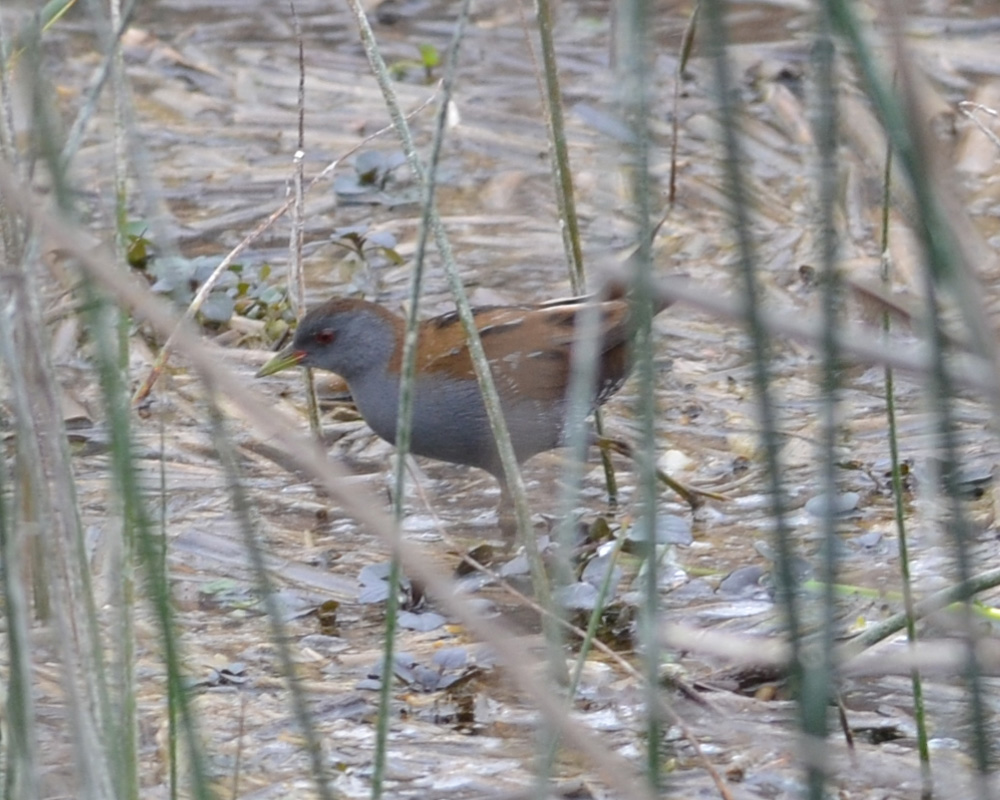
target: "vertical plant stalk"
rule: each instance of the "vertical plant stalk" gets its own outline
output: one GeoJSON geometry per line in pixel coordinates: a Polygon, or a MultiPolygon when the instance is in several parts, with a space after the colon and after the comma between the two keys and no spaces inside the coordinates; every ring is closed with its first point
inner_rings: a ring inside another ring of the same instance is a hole
{"type": "MultiPolygon", "coordinates": [[[[0,466],[0,574],[2,580],[9,658],[9,677],[2,693],[3,710],[7,718],[7,731],[20,731],[18,736],[7,736],[0,763],[3,772],[5,797],[23,797],[31,800],[40,797],[38,751],[39,736],[32,683],[32,659],[29,632],[31,628],[31,580],[39,578],[40,559],[33,557],[40,549],[37,526],[26,524],[31,517],[14,518],[10,511],[18,505],[18,492],[12,486],[9,504],[7,492],[11,465],[22,477],[19,482],[22,496],[30,497],[31,461],[26,457],[19,442],[13,466],[4,458],[0,466]]],[[[21,175],[21,160],[16,141],[10,66],[13,48],[5,27],[5,15],[0,14],[0,150],[13,171],[21,175]]],[[[20,217],[8,203],[6,196],[0,193],[0,235],[3,247],[1,264],[20,263],[25,255],[24,231],[20,217]]],[[[47,589],[37,595],[43,602],[35,607],[45,620],[49,617],[47,589]]]]}
{"type": "MultiPolygon", "coordinates": [[[[940,462],[940,476],[946,500],[947,524],[958,582],[964,584],[973,577],[970,551],[974,538],[962,503],[959,482],[959,452],[952,404],[955,399],[951,377],[946,362],[944,339],[940,324],[936,282],[929,271],[924,272],[928,322],[926,334],[931,346],[932,365],[928,378],[927,393],[928,405],[935,420],[940,462]]],[[[966,650],[966,663],[962,675],[967,689],[972,757],[978,772],[978,796],[984,800],[992,796],[988,776],[991,771],[992,736],[987,721],[982,668],[977,650],[977,633],[970,600],[960,605],[958,632],[963,637],[966,650]]]]}
{"type": "Polygon", "coordinates": [[[536,15],[541,46],[547,118],[553,152],[552,166],[560,218],[560,228],[570,268],[571,285],[575,294],[586,293],[586,278],[580,237],[579,222],[575,206],[575,195],[567,143],[557,62],[553,38],[551,5],[549,0],[536,0],[536,15]]]}
{"type": "Polygon", "coordinates": [[[7,490],[9,480],[7,460],[0,462],[0,579],[2,587],[9,667],[7,684],[0,694],[7,723],[6,731],[19,733],[7,736],[0,763],[4,778],[4,797],[34,800],[40,797],[38,754],[39,735],[32,686],[31,645],[29,635],[31,625],[29,587],[25,578],[29,574],[23,556],[30,545],[25,534],[29,533],[29,527],[11,518],[7,490]]]}
{"type": "MultiPolygon", "coordinates": [[[[816,174],[821,282],[821,323],[820,440],[817,455],[819,487],[823,494],[819,594],[813,594],[809,615],[818,625],[818,634],[804,643],[805,665],[803,670],[800,701],[801,723],[805,736],[814,743],[823,742],[828,735],[828,709],[834,696],[834,645],[837,633],[836,597],[838,536],[836,526],[838,435],[837,411],[842,367],[840,351],[836,336],[841,308],[841,282],[837,267],[838,245],[834,218],[838,175],[837,97],[835,79],[835,55],[830,19],[821,7],[816,14],[817,34],[813,46],[813,61],[816,77],[813,104],[813,132],[817,147],[817,165],[816,174]]],[[[828,768],[822,760],[827,748],[819,747],[815,758],[806,758],[808,795],[816,800],[823,798],[828,768]]]]}
{"type": "MultiPolygon", "coordinates": [[[[158,529],[155,533],[150,521],[145,534],[149,535],[152,553],[160,555],[146,567],[155,571],[164,583],[168,582],[168,556],[170,540],[168,534],[166,444],[166,430],[167,414],[161,412],[158,416],[160,455],[158,461],[159,489],[158,508],[159,512],[158,529]]],[[[179,713],[183,699],[171,696],[172,683],[167,681],[167,762],[168,789],[170,800],[176,800],[180,795],[178,745],[180,729],[179,722],[179,713]]]]}
{"type": "MultiPolygon", "coordinates": [[[[668,215],[676,200],[677,189],[676,185],[677,177],[677,157],[679,144],[680,106],[681,87],[683,83],[685,70],[694,46],[700,4],[696,1],[693,6],[682,36],[680,52],[674,78],[673,109],[671,128],[670,172],[668,198],[668,215]]],[[[658,225],[653,234],[655,236],[660,226],[658,225]]],[[[660,224],[666,221],[666,214],[660,224]]]]}
{"type": "MultiPolygon", "coordinates": [[[[304,205],[305,113],[305,78],[304,45],[300,23],[293,0],[289,0],[290,11],[298,48],[299,79],[297,89],[297,148],[293,158],[292,196],[289,250],[288,295],[298,321],[306,314],[305,296],[305,280],[303,260],[304,228],[304,205]]],[[[318,439],[321,435],[320,412],[312,368],[305,368],[302,374],[310,427],[318,439]]]]}
{"type": "Polygon", "coordinates": [[[628,151],[633,212],[638,225],[638,247],[633,260],[634,282],[635,358],[639,389],[638,417],[640,446],[637,453],[639,495],[642,511],[637,523],[643,544],[644,602],[640,618],[640,638],[645,666],[647,727],[646,756],[647,779],[653,791],[658,791],[662,780],[660,769],[660,741],[663,721],[656,712],[659,687],[660,649],[658,632],[659,582],[656,553],[656,505],[658,494],[655,459],[655,377],[652,352],[652,274],[650,143],[649,117],[650,105],[650,3],[646,0],[630,0],[620,5],[622,15],[619,27],[624,45],[621,61],[623,115],[631,129],[631,146],[628,151]]]}
{"type": "MultiPolygon", "coordinates": [[[[406,492],[406,464],[412,439],[413,403],[422,283],[434,204],[437,171],[458,64],[458,54],[468,19],[470,0],[463,0],[445,58],[445,71],[421,199],[421,216],[410,282],[409,303],[403,345],[395,443],[393,515],[397,530],[401,530],[406,492]]],[[[392,713],[392,692],[395,673],[395,645],[400,581],[402,572],[399,551],[393,547],[389,573],[379,706],[376,728],[376,745],[371,797],[376,800],[382,796],[388,751],[388,736],[392,713]]]]}
{"type": "Polygon", "coordinates": [[[799,583],[795,574],[793,544],[787,517],[787,503],[780,465],[777,408],[770,389],[770,337],[763,323],[756,272],[756,255],[750,231],[749,200],[741,167],[743,156],[738,137],[739,127],[733,101],[732,81],[726,48],[727,40],[724,24],[726,4],[723,0],[702,0],[708,36],[707,41],[715,71],[715,85],[725,157],[724,169],[738,251],[738,291],[742,298],[747,328],[752,341],[753,383],[758,405],[771,517],[774,525],[777,601],[782,609],[790,645],[789,670],[793,695],[802,687],[802,628],[799,605],[799,583]]]}
{"type": "MultiPolygon", "coordinates": [[[[582,295],[588,290],[582,250],[578,216],[575,205],[575,194],[568,149],[557,62],[553,38],[551,5],[549,0],[536,0],[536,17],[538,25],[544,75],[545,107],[553,158],[551,160],[560,220],[560,229],[567,258],[572,291],[576,295],[582,295]]],[[[602,448],[600,452],[610,504],[616,506],[618,493],[617,480],[609,452],[602,448]]],[[[604,438],[603,412],[597,407],[594,411],[594,424],[598,438],[604,438]]]]}
{"type": "MultiPolygon", "coordinates": [[[[39,270],[27,270],[15,278],[15,334],[22,339],[13,350],[31,357],[13,369],[16,385],[30,387],[31,397],[27,421],[36,427],[37,464],[44,464],[56,520],[47,526],[47,555],[55,576],[52,582],[56,622],[71,720],[71,727],[81,798],[123,796],[112,787],[135,783],[127,773],[138,765],[122,767],[120,759],[128,757],[129,744],[120,742],[123,726],[114,725],[86,551],[79,517],[66,439],[56,394],[58,390],[43,341],[43,326],[31,277],[39,270]]],[[[115,472],[120,484],[124,527],[135,524],[138,540],[148,541],[138,482],[131,465],[132,447],[118,344],[106,338],[114,328],[101,319],[92,326],[110,425],[115,472]]],[[[34,132],[52,180],[63,227],[72,225],[72,191],[65,174],[67,143],[60,146],[54,114],[49,105],[51,88],[42,84],[37,42],[30,42],[22,64],[31,68],[34,132]]],[[[182,697],[176,651],[169,627],[165,623],[164,644],[168,662],[169,698],[182,697]]],[[[189,727],[193,770],[202,777],[192,780],[192,794],[200,798],[208,797],[199,752],[189,727]]],[[[165,576],[150,571],[150,584],[160,588],[160,607],[169,618],[165,576]]],[[[148,551],[141,553],[148,563],[160,562],[148,551]]],[[[115,264],[116,283],[123,283],[120,269],[115,264]]],[[[124,699],[126,707],[135,699],[124,699]]]]}
{"type": "Polygon", "coordinates": [[[109,570],[117,573],[110,581],[111,596],[108,604],[113,610],[110,621],[114,635],[112,674],[114,700],[108,703],[111,708],[110,716],[105,720],[103,734],[114,768],[113,775],[117,796],[134,799],[139,797],[137,708],[136,701],[134,608],[137,601],[134,570],[137,557],[137,537],[141,519],[145,518],[140,487],[125,475],[132,470],[131,433],[126,376],[120,369],[117,319],[129,316],[121,309],[113,308],[95,293],[87,280],[83,286],[87,301],[87,328],[93,342],[107,422],[111,438],[111,473],[115,483],[115,494],[109,493],[109,502],[118,502],[118,515],[108,515],[109,524],[104,533],[112,545],[108,549],[109,570]],[[127,608],[117,608],[121,604],[127,604],[127,608]]]}
{"type": "MultiPolygon", "coordinates": [[[[884,371],[884,380],[894,515],[899,545],[899,563],[907,640],[912,652],[917,644],[916,617],[909,562],[909,554],[901,464],[899,451],[893,369],[887,365],[884,371]]],[[[931,770],[927,724],[920,671],[916,667],[910,672],[922,779],[921,800],[930,800],[933,795],[933,775],[931,770]]],[[[887,289],[891,284],[891,264],[889,246],[889,228],[891,195],[892,149],[887,145],[884,174],[881,222],[881,279],[887,289]]],[[[886,343],[891,329],[891,315],[887,310],[883,313],[882,326],[886,343]]]]}
{"type": "MultiPolygon", "coordinates": [[[[11,481],[7,457],[0,458],[0,573],[7,626],[6,634],[9,663],[8,680],[0,695],[7,720],[7,731],[20,731],[18,736],[8,736],[0,754],[4,796],[34,800],[40,796],[38,756],[38,735],[32,686],[32,664],[29,634],[31,626],[30,555],[32,544],[28,526],[12,517],[11,511],[16,505],[16,491],[7,488],[11,481]]],[[[4,22],[5,15],[0,14],[0,151],[13,170],[20,175],[20,155],[16,146],[12,88],[10,79],[9,60],[12,48],[4,22]]],[[[19,263],[24,257],[24,235],[20,216],[9,205],[5,196],[0,192],[0,241],[3,247],[0,264],[19,263]]],[[[25,459],[14,457],[23,466],[25,459]]]]}
{"type": "MultiPolygon", "coordinates": [[[[593,302],[585,302],[576,314],[574,339],[571,354],[564,435],[569,454],[562,472],[563,487],[559,493],[558,523],[552,537],[557,545],[557,558],[549,560],[555,572],[556,584],[567,587],[573,580],[572,567],[569,560],[573,547],[573,534],[578,521],[573,509],[578,499],[588,444],[586,417],[594,396],[599,358],[600,310],[596,296],[593,302]]],[[[558,736],[550,725],[542,725],[538,733],[541,739],[537,762],[536,786],[540,796],[547,796],[559,740],[558,736]]],[[[600,618],[604,600],[603,595],[593,610],[592,624],[595,628],[600,618]]],[[[570,687],[566,695],[567,706],[572,707],[576,689],[576,680],[569,680],[570,687]]],[[[562,631],[558,628],[558,637],[551,640],[550,647],[563,647],[562,631]]],[[[585,642],[581,644],[580,660],[584,659],[589,645],[585,642]]],[[[558,614],[563,610],[557,607],[552,610],[558,614]]]]}
{"type": "MultiPolygon", "coordinates": [[[[558,557],[552,561],[558,585],[568,585],[572,579],[569,558],[573,531],[576,523],[573,509],[579,494],[588,443],[586,416],[591,406],[600,355],[598,345],[600,315],[596,305],[588,303],[581,308],[576,318],[576,337],[571,354],[564,441],[570,452],[562,475],[563,487],[560,493],[559,523],[554,533],[558,557]]],[[[536,17],[542,56],[542,74],[539,78],[550,142],[552,174],[557,202],[560,227],[573,295],[582,295],[588,290],[562,104],[562,98],[553,34],[551,3],[547,0],[536,0],[536,17]]],[[[540,744],[535,785],[540,797],[547,792],[559,738],[549,725],[539,729],[540,744]]],[[[600,455],[604,469],[609,501],[612,505],[617,503],[617,481],[609,453],[601,448],[600,455]]],[[[598,438],[604,438],[604,428],[600,409],[594,409],[594,420],[598,438]]],[[[556,629],[550,647],[562,649],[563,641],[560,629],[556,629]]],[[[571,707],[575,691],[573,686],[567,695],[567,705],[571,707]]],[[[533,44],[526,27],[526,42],[529,49],[533,44]]]]}
{"type": "MultiPolygon", "coordinates": [[[[9,66],[10,62],[11,46],[1,14],[0,17],[0,150],[5,160],[20,177],[22,172],[20,154],[16,145],[15,130],[14,103],[9,66]]],[[[19,224],[20,217],[9,208],[4,197],[0,194],[0,239],[3,245],[3,260],[8,263],[22,258],[24,250],[24,233],[19,224]]]]}
{"type": "MultiPolygon", "coordinates": [[[[136,550],[133,504],[142,502],[141,498],[120,496],[120,525],[117,531],[107,530],[104,535],[121,537],[116,546],[109,549],[111,602],[110,607],[116,617],[112,622],[118,629],[114,649],[115,719],[109,720],[105,733],[109,742],[121,743],[110,750],[116,761],[114,775],[118,797],[139,799],[139,754],[136,698],[134,609],[136,602],[135,572],[136,550]]],[[[120,0],[110,0],[110,49],[106,57],[110,64],[113,110],[114,189],[117,263],[125,273],[129,268],[126,257],[128,212],[127,177],[127,100],[123,58],[117,33],[123,30],[123,18],[120,0]]],[[[124,310],[101,303],[91,316],[92,328],[105,321],[114,326],[117,336],[115,340],[106,339],[105,344],[114,347],[97,357],[113,359],[115,368],[126,378],[128,369],[130,317],[124,310]]],[[[105,404],[121,403],[122,395],[111,396],[106,393],[105,404]]],[[[126,412],[117,418],[118,423],[128,425],[130,421],[126,412]]],[[[124,392],[124,381],[114,388],[124,392]]]]}

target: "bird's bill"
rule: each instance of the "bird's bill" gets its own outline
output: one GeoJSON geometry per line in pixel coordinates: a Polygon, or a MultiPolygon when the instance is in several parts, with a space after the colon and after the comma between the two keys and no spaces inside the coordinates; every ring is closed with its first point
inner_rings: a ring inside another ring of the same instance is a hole
{"type": "Polygon", "coordinates": [[[307,355],[304,351],[290,347],[281,351],[271,358],[256,374],[257,378],[268,376],[276,373],[299,365],[307,355]]]}

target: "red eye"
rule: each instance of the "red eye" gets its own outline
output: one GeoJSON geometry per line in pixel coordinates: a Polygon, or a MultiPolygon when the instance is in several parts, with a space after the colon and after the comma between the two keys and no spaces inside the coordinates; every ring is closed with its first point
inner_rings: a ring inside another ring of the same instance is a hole
{"type": "Polygon", "coordinates": [[[334,330],[330,329],[322,329],[315,333],[314,340],[321,345],[327,345],[333,342],[336,335],[334,330]]]}

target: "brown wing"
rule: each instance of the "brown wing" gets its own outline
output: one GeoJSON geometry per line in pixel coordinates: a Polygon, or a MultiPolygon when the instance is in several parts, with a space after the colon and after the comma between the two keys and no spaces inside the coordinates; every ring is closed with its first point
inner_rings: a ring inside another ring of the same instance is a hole
{"type": "MultiPolygon", "coordinates": [[[[485,352],[492,366],[500,392],[508,397],[553,401],[563,398],[568,380],[577,315],[585,298],[576,298],[542,306],[503,307],[476,309],[475,316],[485,352]]],[[[417,357],[420,371],[443,372],[457,378],[475,378],[463,328],[456,315],[450,314],[427,322],[422,328],[417,357]]],[[[601,367],[598,377],[597,403],[602,402],[621,385],[629,370],[628,345],[630,336],[627,304],[619,299],[600,302],[601,367]]]]}

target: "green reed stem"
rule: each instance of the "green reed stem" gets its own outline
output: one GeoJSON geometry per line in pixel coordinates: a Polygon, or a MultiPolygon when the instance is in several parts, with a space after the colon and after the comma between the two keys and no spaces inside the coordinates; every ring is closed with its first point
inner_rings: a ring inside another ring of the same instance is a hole
{"type": "Polygon", "coordinates": [[[970,577],[967,581],[953,585],[914,602],[911,616],[904,610],[870,626],[841,647],[841,659],[852,658],[864,650],[906,628],[909,615],[918,621],[958,603],[964,603],[980,593],[1000,587],[1000,567],[970,577]]]}
{"type": "Polygon", "coordinates": [[[715,70],[715,90],[719,111],[719,123],[725,151],[725,177],[730,200],[733,228],[737,239],[739,279],[738,292],[742,297],[746,323],[752,344],[753,383],[757,399],[771,516],[774,528],[776,597],[783,614],[790,646],[789,675],[793,693],[798,694],[803,684],[804,668],[802,647],[803,637],[798,581],[795,571],[792,533],[787,517],[787,500],[781,472],[777,406],[771,391],[770,365],[771,351],[770,336],[764,324],[756,268],[757,261],[750,229],[749,197],[742,170],[743,152],[738,138],[739,124],[733,101],[734,89],[728,57],[724,15],[727,5],[721,0],[704,0],[708,46],[715,70]]]}
{"type": "Polygon", "coordinates": [[[564,246],[570,268],[570,279],[574,295],[586,292],[586,276],[583,259],[578,216],[575,205],[575,195],[567,142],[557,61],[553,39],[551,5],[549,0],[536,0],[536,17],[541,47],[545,94],[545,107],[549,124],[550,142],[553,152],[552,164],[564,246]]]}
{"type": "MultiPolygon", "coordinates": [[[[551,161],[560,221],[560,226],[573,294],[580,295],[587,292],[587,281],[582,249],[579,222],[575,202],[575,193],[569,156],[557,61],[553,39],[551,3],[547,0],[536,0],[536,16],[541,46],[545,96],[545,106],[553,157],[551,161]]],[[[618,494],[617,480],[610,454],[602,448],[600,453],[610,505],[616,505],[618,494]]],[[[604,437],[604,423],[600,408],[594,410],[594,425],[598,437],[604,437]]]]}
{"type": "Polygon", "coordinates": [[[635,368],[638,384],[639,447],[637,453],[638,491],[641,513],[637,522],[643,547],[645,573],[644,600],[640,613],[639,636],[643,649],[647,718],[646,739],[646,776],[652,791],[658,791],[661,784],[660,744],[663,721],[657,712],[661,653],[658,632],[660,592],[656,553],[656,507],[658,496],[655,448],[655,379],[652,337],[652,204],[653,186],[650,174],[650,140],[649,119],[651,104],[651,8],[648,0],[630,0],[622,5],[620,19],[624,49],[621,60],[622,112],[632,134],[627,152],[633,217],[637,222],[638,247],[632,263],[634,289],[633,310],[635,329],[635,368]]]}
{"type": "Polygon", "coordinates": [[[28,573],[22,554],[28,550],[26,540],[27,526],[10,519],[8,500],[8,464],[5,457],[0,464],[0,579],[3,593],[9,673],[4,695],[8,731],[19,731],[18,735],[5,737],[2,762],[4,798],[40,798],[38,755],[39,734],[32,687],[31,645],[29,634],[31,623],[30,589],[25,580],[28,573]]]}
{"type": "MultiPolygon", "coordinates": [[[[416,358],[418,345],[419,311],[426,254],[434,205],[437,172],[457,69],[459,48],[463,38],[471,5],[469,0],[463,0],[445,59],[445,71],[423,189],[420,224],[410,283],[409,302],[403,346],[395,443],[396,453],[394,477],[393,515],[398,531],[403,520],[406,489],[406,461],[410,450],[412,434],[414,385],[416,378],[416,358]]],[[[375,760],[372,779],[372,799],[377,800],[382,796],[388,751],[388,735],[392,714],[392,695],[395,673],[395,645],[400,581],[402,572],[400,555],[394,547],[391,555],[386,606],[385,635],[376,734],[375,760]]]]}
{"type": "MultiPolygon", "coordinates": [[[[116,563],[112,567],[114,598],[112,605],[118,618],[114,666],[119,697],[119,716],[115,740],[119,745],[110,751],[116,756],[118,797],[138,799],[140,793],[138,712],[137,708],[135,662],[136,546],[133,504],[142,502],[141,498],[122,498],[123,506],[121,541],[122,546],[115,554],[116,563]]],[[[110,62],[113,114],[114,184],[116,235],[115,248],[119,266],[126,275],[129,270],[126,257],[126,231],[128,219],[127,99],[123,57],[117,36],[113,36],[106,60],[110,62]]],[[[115,347],[116,369],[126,380],[129,362],[131,317],[121,308],[107,306],[115,325],[115,347]]],[[[110,24],[112,33],[123,30],[122,8],[120,0],[110,2],[110,24]]],[[[123,414],[119,421],[128,422],[128,414],[123,414]]]]}
{"type": "MultiPolygon", "coordinates": [[[[563,485],[559,493],[558,521],[552,537],[557,546],[555,559],[551,560],[556,584],[560,586],[571,585],[573,578],[570,562],[575,529],[578,523],[574,508],[578,501],[588,444],[588,429],[586,417],[592,404],[599,360],[600,309],[597,303],[583,303],[577,313],[575,323],[575,340],[572,348],[564,433],[568,454],[561,476],[563,485]]],[[[543,725],[539,731],[540,743],[536,777],[536,790],[540,798],[548,795],[559,738],[550,725],[543,725]]],[[[566,696],[567,707],[571,707],[576,689],[571,680],[571,687],[566,696]]],[[[560,627],[556,640],[561,648],[564,643],[560,627]]],[[[587,651],[585,646],[581,651],[581,659],[587,651]]]]}
{"type": "MultiPolygon", "coordinates": [[[[16,493],[12,486],[9,460],[5,452],[0,460],[0,577],[6,626],[8,672],[4,696],[8,731],[20,731],[19,735],[5,737],[0,754],[4,798],[23,797],[31,800],[40,797],[38,755],[38,734],[32,685],[31,645],[29,635],[31,624],[31,592],[28,567],[23,556],[31,551],[28,526],[13,518],[11,508],[16,506],[16,493]]],[[[20,153],[15,145],[12,89],[7,59],[11,47],[4,21],[7,15],[0,14],[0,143],[5,160],[19,170],[20,153]]],[[[2,238],[2,264],[18,263],[24,258],[23,229],[20,217],[7,205],[6,198],[0,193],[0,234],[2,238]]]]}
{"type": "MultiPolygon", "coordinates": [[[[884,381],[895,522],[899,544],[899,563],[907,639],[912,647],[918,640],[911,575],[902,472],[899,448],[895,398],[895,382],[893,369],[887,365],[884,371],[884,381]]],[[[929,741],[921,675],[915,667],[911,673],[915,720],[917,731],[918,752],[920,757],[923,800],[930,800],[933,794],[933,777],[930,766],[929,741]]],[[[880,232],[881,248],[881,281],[887,289],[891,284],[891,264],[889,246],[889,228],[891,204],[892,147],[887,145],[883,181],[883,191],[880,232]]],[[[887,311],[882,317],[882,325],[887,343],[891,327],[891,316],[887,311]]]]}
{"type": "MultiPolygon", "coordinates": [[[[949,519],[947,525],[951,537],[952,549],[958,580],[964,583],[972,577],[971,548],[974,536],[962,502],[958,482],[959,454],[952,403],[955,399],[945,353],[945,346],[940,324],[936,285],[930,272],[924,272],[928,322],[927,331],[932,350],[932,366],[928,378],[928,403],[936,421],[940,458],[940,475],[943,485],[949,519]]],[[[967,661],[963,676],[967,687],[970,717],[972,757],[982,778],[978,793],[985,800],[990,796],[986,777],[990,770],[990,749],[993,738],[988,729],[982,668],[976,646],[976,636],[970,604],[964,603],[960,612],[960,629],[964,635],[967,648],[967,661]]]]}
{"type": "MultiPolygon", "coordinates": [[[[813,60],[816,75],[813,131],[817,145],[818,166],[817,173],[819,241],[822,282],[821,302],[822,336],[820,346],[822,369],[820,389],[820,441],[817,452],[819,485],[823,494],[822,533],[819,565],[821,580],[825,588],[810,615],[819,622],[820,634],[802,645],[808,650],[803,671],[800,701],[801,723],[804,734],[819,743],[828,736],[828,710],[835,692],[834,645],[838,632],[834,586],[837,580],[837,554],[839,546],[836,517],[838,441],[837,413],[842,367],[841,354],[836,335],[840,323],[841,283],[837,267],[838,249],[834,218],[838,179],[837,88],[834,79],[835,55],[828,16],[821,10],[817,15],[817,35],[813,47],[813,60]]],[[[824,796],[827,767],[821,758],[809,760],[806,765],[809,796],[817,800],[824,796]]]]}

